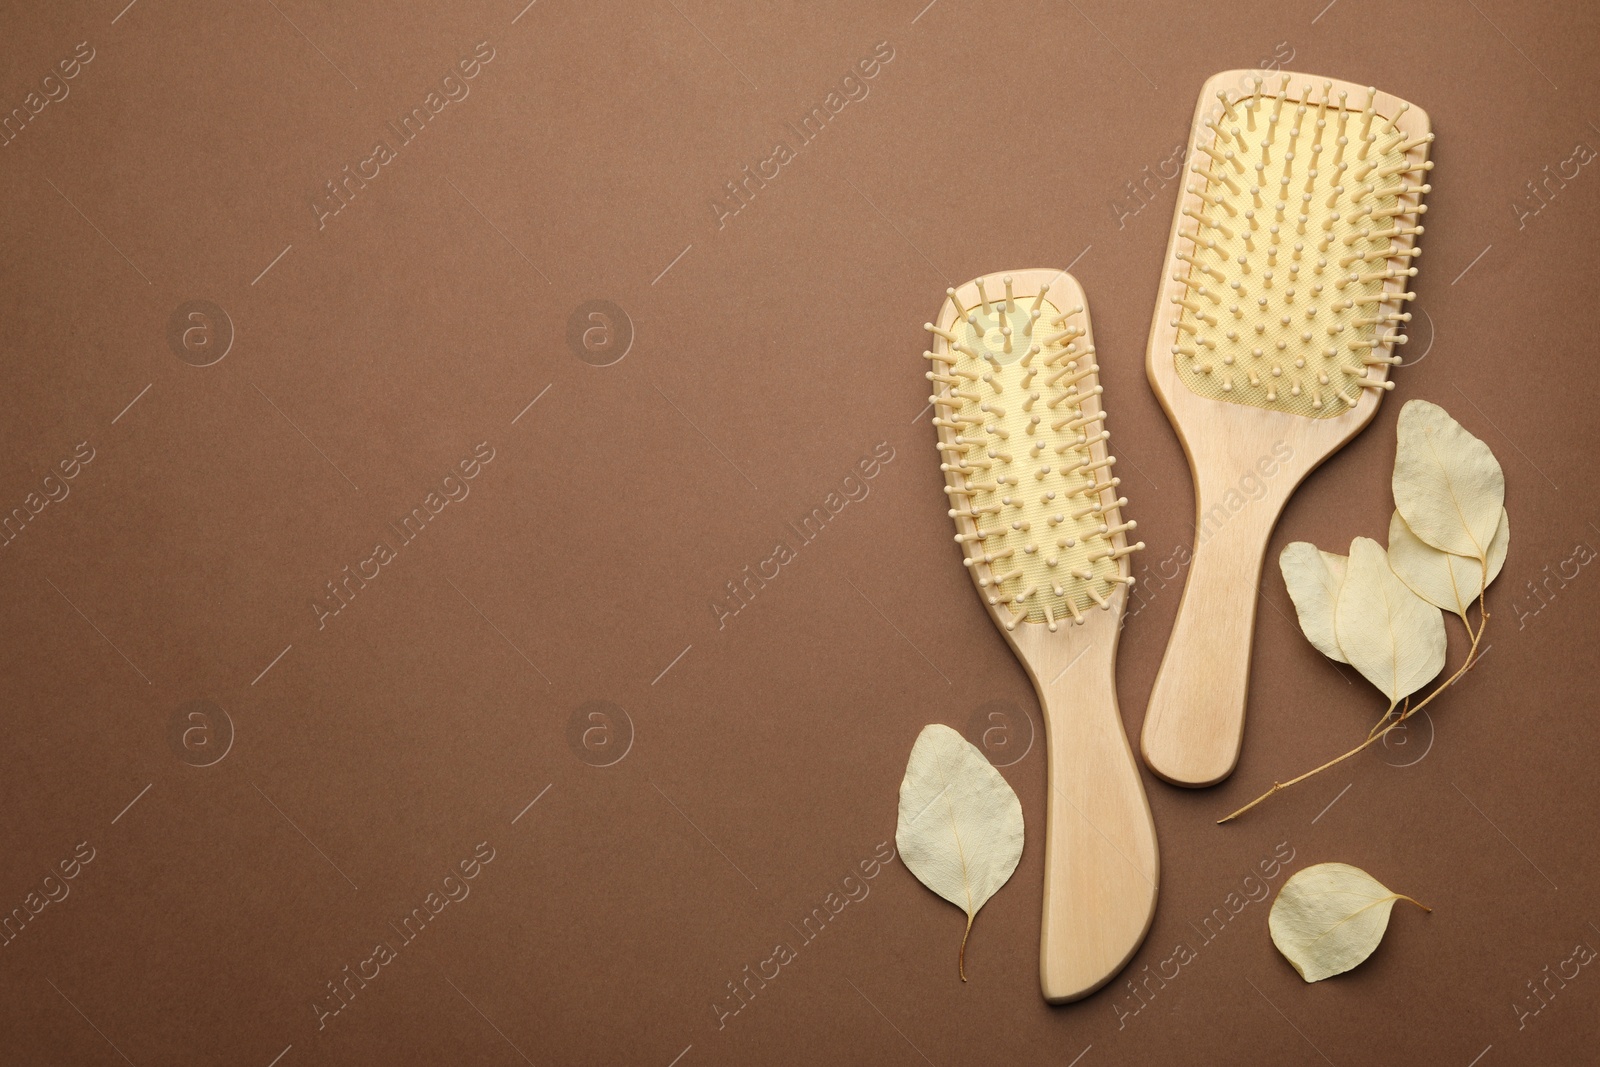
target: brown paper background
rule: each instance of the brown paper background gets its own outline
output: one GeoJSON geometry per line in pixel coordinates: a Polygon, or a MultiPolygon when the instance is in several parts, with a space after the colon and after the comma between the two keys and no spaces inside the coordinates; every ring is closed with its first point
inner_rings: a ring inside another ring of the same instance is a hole
{"type": "Polygon", "coordinates": [[[82,40],[95,56],[0,154],[4,322],[0,510],[9,515],[81,441],[95,457],[0,553],[3,822],[0,909],[18,908],[80,841],[95,857],[0,953],[0,1062],[20,1064],[671,1063],[1193,1063],[1568,1064],[1594,1060],[1600,975],[1585,966],[1535,1015],[1526,982],[1557,971],[1579,943],[1599,947],[1592,688],[1597,577],[1568,559],[1599,542],[1592,449],[1600,176],[1584,166],[1534,215],[1512,206],[1581,144],[1595,146],[1597,11],[1578,3],[1027,4],[740,5],[691,0],[609,5],[503,0],[433,5],[97,2],[6,6],[0,105],[12,109],[82,40]],[[1030,823],[1022,865],[974,926],[965,985],[954,974],[962,918],[893,862],[864,885],[843,880],[894,834],[896,789],[915,732],[932,720],[975,729],[981,704],[1008,702],[1014,754],[1038,715],[1031,688],[975,598],[949,538],[917,354],[944,287],[992,270],[1070,264],[1088,293],[1149,603],[1127,621],[1118,672],[1124,722],[1136,734],[1182,584],[1173,555],[1194,534],[1187,464],[1143,377],[1144,339],[1176,186],[1136,212],[1127,187],[1173,154],[1206,75],[1276,58],[1294,70],[1376,84],[1429,110],[1438,136],[1409,365],[1370,428],[1306,481],[1281,519],[1263,577],[1246,744],[1236,775],[1215,790],[1183,792],[1145,776],[1162,843],[1162,897],[1149,939],[1122,979],[1084,1003],[1051,1009],[1037,993],[1044,775],[1040,743],[1005,769],[1030,823]],[[1396,415],[1415,396],[1440,402],[1493,447],[1505,469],[1513,534],[1483,663],[1397,746],[1348,762],[1223,829],[1212,822],[1272,783],[1349,747],[1379,710],[1373,692],[1302,639],[1273,560],[1287,541],[1385,537],[1396,415]],[[1294,861],[1347,860],[1435,908],[1397,910],[1379,952],[1351,975],[1307,987],[1270,945],[1264,903],[1250,903],[1207,941],[1200,925],[1278,845],[1294,861]],[[869,87],[720,229],[708,203],[884,40],[894,50],[869,87]],[[495,58],[320,231],[310,202],[482,40],[495,58]],[[708,604],[883,441],[895,459],[722,630],[708,604]],[[482,441],[495,459],[320,631],[311,602],[482,441]],[[496,858],[324,1028],[311,1004],[482,841],[496,858]],[[595,368],[567,347],[567,317],[593,298],[622,307],[636,335],[622,362],[595,368]],[[202,369],[175,357],[166,324],[189,299],[219,304],[236,333],[226,358],[202,369]],[[620,763],[591,766],[568,721],[594,699],[625,708],[633,737],[620,763]],[[783,942],[798,956],[721,1027],[713,1005],[783,942]],[[173,746],[179,705],[204,697],[226,709],[235,737],[221,761],[221,722],[173,746]],[[1143,1008],[1125,981],[1156,974],[1181,941],[1197,953],[1143,1008]],[[799,921],[854,885],[857,896],[808,944],[799,921]]]}

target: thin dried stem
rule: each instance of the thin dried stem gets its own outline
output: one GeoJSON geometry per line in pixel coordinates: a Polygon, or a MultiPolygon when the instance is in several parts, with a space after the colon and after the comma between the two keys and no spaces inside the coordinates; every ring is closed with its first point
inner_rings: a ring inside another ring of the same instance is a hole
{"type": "Polygon", "coordinates": [[[968,981],[964,969],[964,952],[973,922],[974,916],[969,914],[968,919],[958,954],[958,969],[962,983],[968,981]]]}
{"type": "MultiPolygon", "coordinates": [[[[1375,735],[1389,720],[1390,716],[1395,713],[1395,707],[1391,705],[1369,731],[1369,739],[1375,735]]],[[[1400,709],[1403,718],[1409,705],[1410,700],[1409,695],[1400,709]]],[[[1470,635],[1471,630],[1469,626],[1468,631],[1470,635]]]]}

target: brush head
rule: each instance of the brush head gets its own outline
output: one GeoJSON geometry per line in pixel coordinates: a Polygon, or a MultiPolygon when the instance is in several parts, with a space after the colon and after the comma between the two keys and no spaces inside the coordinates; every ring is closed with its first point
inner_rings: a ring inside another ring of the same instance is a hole
{"type": "Polygon", "coordinates": [[[1433,138],[1421,113],[1407,116],[1409,105],[1366,88],[1357,98],[1327,81],[1291,88],[1292,75],[1282,74],[1274,91],[1255,75],[1252,90],[1218,90],[1208,116],[1199,121],[1176,226],[1170,308],[1157,310],[1171,330],[1170,356],[1179,381],[1200,397],[1314,418],[1336,417],[1356,407],[1366,392],[1393,389],[1386,370],[1400,361],[1392,349],[1404,342],[1406,283],[1414,276],[1425,177],[1432,165],[1425,157],[1433,138]]]}
{"type": "Polygon", "coordinates": [[[1094,345],[1081,288],[1065,271],[1032,270],[982,277],[949,292],[937,323],[925,324],[934,341],[926,357],[947,494],[967,566],[994,618],[1008,631],[1028,622],[1053,630],[1124,603],[1126,587],[1133,585],[1127,556],[1144,544],[1129,544],[1125,535],[1137,525],[1122,520],[1114,457],[1109,454],[1094,345]]]}

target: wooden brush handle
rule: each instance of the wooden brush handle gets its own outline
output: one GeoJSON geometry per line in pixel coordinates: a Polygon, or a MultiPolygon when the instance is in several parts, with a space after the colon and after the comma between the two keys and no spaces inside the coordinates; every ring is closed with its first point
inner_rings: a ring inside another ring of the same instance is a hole
{"type": "Polygon", "coordinates": [[[1198,532],[1176,621],[1152,690],[1142,730],[1141,749],[1146,765],[1163,779],[1181,786],[1200,787],[1216,784],[1232,773],[1240,750],[1245,713],[1254,622],[1264,554],[1275,522],[1292,486],[1284,486],[1258,500],[1248,501],[1234,483],[1225,488],[1200,487],[1198,532]],[[1227,505],[1247,501],[1235,514],[1227,505]]]}
{"type": "Polygon", "coordinates": [[[1109,981],[1136,952],[1151,924],[1157,892],[1158,857],[1154,826],[1138,768],[1119,714],[1114,685],[1115,619],[1112,626],[1093,636],[1071,626],[1063,627],[1079,640],[1066,642],[1060,658],[1035,677],[1046,724],[1049,799],[1045,847],[1044,902],[1041,941],[1041,984],[1045,999],[1056,1004],[1085,997],[1109,981]]]}

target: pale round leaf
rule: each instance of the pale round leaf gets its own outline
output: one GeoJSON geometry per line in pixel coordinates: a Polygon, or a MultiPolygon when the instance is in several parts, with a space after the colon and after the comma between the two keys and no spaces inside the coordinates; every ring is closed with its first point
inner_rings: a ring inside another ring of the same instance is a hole
{"type": "Polygon", "coordinates": [[[1285,882],[1269,912],[1269,930],[1274,944],[1308,984],[1351,970],[1371,955],[1384,936],[1395,901],[1410,898],[1394,893],[1360,869],[1343,863],[1323,863],[1299,870],[1285,882]]]}
{"type": "Polygon", "coordinates": [[[947,725],[931,724],[924,727],[914,744],[900,789],[896,841],[901,860],[924,885],[968,914],[968,930],[976,913],[1011,876],[1021,856],[1024,840],[1023,814],[1016,793],[980,751],[947,725]]]}
{"type": "MultiPolygon", "coordinates": [[[[1397,510],[1390,521],[1388,553],[1390,566],[1406,585],[1424,599],[1442,609],[1464,617],[1485,586],[1483,564],[1477,559],[1443,551],[1424,542],[1413,533],[1397,510]]],[[[1503,566],[1509,544],[1509,522],[1507,512],[1502,508],[1500,522],[1489,545],[1487,582],[1493,582],[1503,566]]]]}
{"type": "Polygon", "coordinates": [[[1503,473],[1491,450],[1438,406],[1420,399],[1405,403],[1398,420],[1396,457],[1392,485],[1397,510],[1420,540],[1442,550],[1477,559],[1485,559],[1502,514],[1505,490],[1503,473]]]}
{"type": "Polygon", "coordinates": [[[1441,611],[1421,598],[1394,574],[1383,547],[1370,538],[1357,538],[1352,542],[1345,580],[1340,590],[1335,613],[1335,630],[1339,646],[1350,664],[1385,694],[1392,706],[1436,676],[1445,664],[1446,636],[1441,611]]]}
{"type": "Polygon", "coordinates": [[[1280,566],[1288,592],[1295,606],[1299,623],[1308,640],[1323,654],[1338,662],[1349,662],[1338,644],[1334,626],[1334,614],[1339,592],[1345,577],[1346,557],[1322,551],[1308,542],[1293,542],[1285,547],[1280,556],[1280,566]]]}

